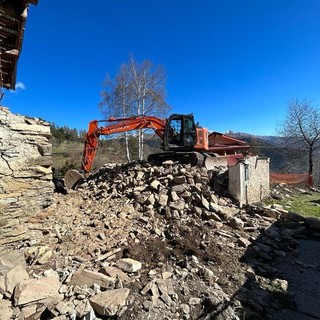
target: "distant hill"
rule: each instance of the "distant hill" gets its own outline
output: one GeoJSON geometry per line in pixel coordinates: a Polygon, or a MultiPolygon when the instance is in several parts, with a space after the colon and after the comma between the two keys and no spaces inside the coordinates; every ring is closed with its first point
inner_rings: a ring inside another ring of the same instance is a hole
{"type": "Polygon", "coordinates": [[[245,141],[251,146],[251,152],[257,155],[266,157],[270,158],[270,171],[276,173],[304,173],[308,171],[308,167],[307,158],[305,154],[300,150],[294,149],[286,146],[284,138],[277,136],[268,136],[254,135],[245,133],[233,132],[228,132],[227,134],[238,139],[245,141]]]}

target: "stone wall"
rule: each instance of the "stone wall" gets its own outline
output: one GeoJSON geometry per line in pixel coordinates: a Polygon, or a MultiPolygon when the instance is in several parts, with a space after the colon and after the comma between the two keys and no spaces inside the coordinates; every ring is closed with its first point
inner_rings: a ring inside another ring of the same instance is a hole
{"type": "Polygon", "coordinates": [[[49,124],[38,119],[12,114],[8,108],[0,107],[0,244],[16,241],[24,238],[26,231],[23,226],[23,222],[33,215],[51,204],[53,194],[52,171],[52,148],[49,138],[51,137],[49,124]]]}

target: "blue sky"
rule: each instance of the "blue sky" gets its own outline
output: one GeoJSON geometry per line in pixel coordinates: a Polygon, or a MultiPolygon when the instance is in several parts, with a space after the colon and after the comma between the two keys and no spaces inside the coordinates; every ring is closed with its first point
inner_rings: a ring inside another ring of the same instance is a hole
{"type": "Polygon", "coordinates": [[[193,113],[202,126],[221,132],[230,130],[262,135],[274,135],[277,122],[284,118],[288,101],[293,98],[314,100],[316,106],[320,101],[320,0],[314,0],[111,0],[76,1],[72,0],[40,0],[37,6],[30,6],[21,55],[19,60],[17,77],[18,89],[14,92],[6,91],[2,104],[10,108],[12,112],[30,116],[40,117],[60,125],[67,125],[72,128],[86,129],[89,121],[102,118],[98,106],[102,84],[106,74],[115,75],[120,65],[128,60],[130,52],[138,62],[148,58],[155,64],[162,64],[167,73],[167,101],[172,107],[172,113],[193,113]]]}

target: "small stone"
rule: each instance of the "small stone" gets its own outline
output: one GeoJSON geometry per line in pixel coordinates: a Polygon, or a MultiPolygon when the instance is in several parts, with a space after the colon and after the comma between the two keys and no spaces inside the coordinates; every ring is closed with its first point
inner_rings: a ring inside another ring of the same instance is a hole
{"type": "Polygon", "coordinates": [[[168,201],[168,196],[165,194],[160,194],[159,197],[159,204],[164,207],[165,206],[167,205],[168,201]]]}
{"type": "Polygon", "coordinates": [[[206,208],[208,210],[210,209],[210,205],[207,199],[202,195],[201,196],[201,202],[204,208],[206,208]]]}
{"type": "Polygon", "coordinates": [[[179,185],[187,183],[186,177],[184,176],[176,176],[173,181],[175,184],[179,184],[179,185]]]}
{"type": "Polygon", "coordinates": [[[305,220],[306,225],[311,228],[316,230],[320,230],[320,219],[319,219],[315,217],[306,217],[305,220]]]}
{"type": "Polygon", "coordinates": [[[174,273],[166,271],[162,273],[162,278],[165,280],[171,278],[173,274],[174,273]]]}
{"type": "Polygon", "coordinates": [[[155,190],[159,190],[158,189],[161,183],[157,180],[153,180],[150,185],[151,188],[155,190]]]}
{"type": "Polygon", "coordinates": [[[190,306],[186,304],[181,304],[180,309],[181,307],[182,312],[186,315],[189,315],[190,313],[190,306]]]}
{"type": "Polygon", "coordinates": [[[142,263],[136,260],[129,258],[125,258],[117,261],[116,264],[118,268],[126,272],[130,272],[131,273],[139,271],[142,267],[142,263]]]}
{"type": "Polygon", "coordinates": [[[201,303],[201,299],[196,297],[191,297],[188,302],[190,306],[191,305],[199,305],[201,303]]]}
{"type": "Polygon", "coordinates": [[[244,228],[244,222],[239,218],[234,217],[229,220],[229,224],[232,228],[236,229],[240,229],[244,228]]]}
{"type": "Polygon", "coordinates": [[[247,239],[242,237],[241,237],[237,240],[237,242],[239,245],[240,246],[245,248],[250,245],[251,242],[247,239]]]}
{"type": "Polygon", "coordinates": [[[214,275],[213,271],[207,268],[204,267],[200,269],[200,273],[205,279],[209,280],[213,278],[214,276],[214,275]]]}
{"type": "Polygon", "coordinates": [[[153,305],[152,301],[148,300],[146,300],[143,302],[143,306],[146,311],[150,311],[153,307],[153,305]]]}
{"type": "Polygon", "coordinates": [[[12,294],[14,290],[15,286],[23,280],[25,280],[29,279],[29,275],[23,265],[17,265],[17,266],[11,269],[5,276],[6,291],[7,291],[12,294]]]}
{"type": "Polygon", "coordinates": [[[89,320],[93,320],[96,318],[94,312],[94,311],[88,300],[83,300],[79,302],[75,308],[76,314],[78,318],[83,319],[89,320]]]}

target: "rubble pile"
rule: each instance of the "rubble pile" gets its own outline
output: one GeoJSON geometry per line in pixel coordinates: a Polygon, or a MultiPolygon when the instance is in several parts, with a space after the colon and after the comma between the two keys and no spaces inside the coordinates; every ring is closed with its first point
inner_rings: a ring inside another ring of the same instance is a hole
{"type": "Polygon", "coordinates": [[[179,164],[169,161],[160,166],[151,166],[145,162],[103,167],[87,179],[77,191],[72,191],[66,195],[56,194],[53,205],[28,220],[29,238],[7,246],[0,256],[0,291],[2,295],[0,302],[0,312],[4,319],[112,319],[244,319],[248,317],[285,319],[282,313],[287,311],[300,313],[295,307],[294,300],[288,289],[288,283],[275,262],[284,259],[297,260],[297,239],[311,232],[317,237],[317,230],[309,226],[304,218],[277,207],[265,207],[253,206],[241,208],[225,194],[223,186],[226,178],[225,168],[218,168],[213,172],[202,168],[179,164]]]}

